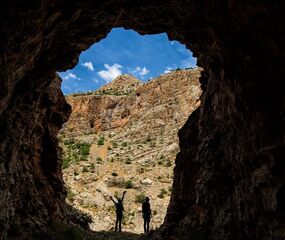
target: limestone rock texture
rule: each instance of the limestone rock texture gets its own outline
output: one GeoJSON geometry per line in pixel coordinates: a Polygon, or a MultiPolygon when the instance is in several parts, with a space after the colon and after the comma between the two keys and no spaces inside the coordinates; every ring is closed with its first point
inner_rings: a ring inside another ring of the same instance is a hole
{"type": "Polygon", "coordinates": [[[105,37],[113,27],[122,27],[135,30],[141,34],[167,33],[170,40],[178,40],[192,50],[203,70],[200,80],[203,91],[200,108],[193,113],[180,133],[180,152],[177,157],[174,173],[173,191],[163,227],[152,236],[157,239],[245,239],[285,239],[285,166],[284,162],[285,150],[285,101],[284,97],[285,81],[285,29],[284,0],[266,1],[254,0],[250,1],[170,0],[145,1],[117,0],[95,1],[88,0],[68,1],[59,0],[53,1],[40,0],[36,1],[8,0],[1,2],[0,45],[0,189],[0,239],[15,239],[17,226],[21,226],[25,231],[43,235],[51,220],[64,217],[64,195],[57,144],[55,136],[70,111],[59,89],[61,83],[56,77],[56,72],[72,68],[77,63],[79,54],[95,42],[105,37]]]}

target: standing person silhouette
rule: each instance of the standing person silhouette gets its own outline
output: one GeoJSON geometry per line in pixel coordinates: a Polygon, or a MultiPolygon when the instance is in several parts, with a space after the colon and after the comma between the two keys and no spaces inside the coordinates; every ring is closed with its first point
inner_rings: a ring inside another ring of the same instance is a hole
{"type": "Polygon", "coordinates": [[[123,194],[122,198],[118,198],[118,202],[115,202],[113,198],[112,199],[112,195],[110,198],[113,202],[115,204],[116,210],[116,220],[115,231],[117,231],[118,227],[119,224],[119,232],[121,232],[121,221],[122,223],[123,213],[124,209],[123,204],[124,197],[126,193],[126,191],[124,191],[123,194]]]}
{"type": "Polygon", "coordinates": [[[144,221],[144,234],[149,233],[149,226],[150,220],[152,215],[149,201],[150,201],[149,197],[146,197],[145,200],[142,205],[142,213],[144,221]]]}

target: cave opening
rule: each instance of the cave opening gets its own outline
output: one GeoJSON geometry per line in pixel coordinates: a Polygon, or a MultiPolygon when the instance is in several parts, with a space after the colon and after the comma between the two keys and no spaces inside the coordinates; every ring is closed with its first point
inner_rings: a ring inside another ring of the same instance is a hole
{"type": "Polygon", "coordinates": [[[115,216],[113,204],[109,197],[119,198],[123,191],[127,191],[124,206],[125,210],[123,224],[123,230],[135,233],[143,233],[141,205],[147,195],[151,200],[152,215],[151,230],[157,229],[163,222],[169,202],[172,188],[175,159],[179,149],[178,131],[186,121],[188,117],[199,105],[199,99],[201,93],[199,79],[201,70],[196,67],[196,61],[189,50],[178,42],[168,40],[166,34],[159,34],[142,36],[133,31],[118,28],[112,30],[106,38],[95,44],[80,55],[78,64],[72,69],[59,73],[62,80],[62,89],[67,101],[72,107],[71,115],[61,130],[58,137],[59,143],[63,150],[63,178],[65,182],[67,191],[67,203],[84,213],[89,215],[92,219],[89,225],[93,231],[110,231],[114,229],[115,216]]]}
{"type": "Polygon", "coordinates": [[[3,21],[1,25],[0,72],[0,183],[1,187],[0,210],[0,239],[55,239],[50,234],[50,223],[56,221],[70,221],[65,203],[66,194],[63,183],[57,138],[58,131],[71,112],[60,89],[60,81],[54,72],[68,70],[77,64],[79,54],[93,43],[103,39],[113,27],[123,27],[135,30],[141,34],[152,34],[166,32],[170,39],[186,44],[197,57],[198,66],[203,67],[200,80],[203,93],[200,107],[191,115],[179,133],[180,149],[174,171],[173,191],[164,223],[151,239],[271,239],[285,239],[284,194],[284,126],[285,53],[284,48],[284,11],[284,1],[229,1],[185,0],[131,1],[127,0],[101,1],[38,1],[26,2],[16,0],[2,3],[0,11],[3,21]],[[199,196],[198,201],[194,200],[196,191],[199,196]]]}

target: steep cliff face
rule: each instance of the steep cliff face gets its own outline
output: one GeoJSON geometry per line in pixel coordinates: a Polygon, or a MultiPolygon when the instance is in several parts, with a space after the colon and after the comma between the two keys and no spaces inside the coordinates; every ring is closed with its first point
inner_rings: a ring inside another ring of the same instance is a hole
{"type": "Polygon", "coordinates": [[[64,169],[63,174],[68,190],[67,200],[71,205],[92,216],[93,222],[90,226],[95,231],[102,231],[113,230],[115,218],[114,207],[110,197],[127,190],[124,203],[124,231],[143,233],[141,203],[146,195],[150,197],[153,214],[151,228],[156,229],[161,225],[165,217],[172,189],[174,160],[179,150],[177,133],[186,121],[190,113],[198,107],[200,103],[199,99],[201,92],[199,81],[201,69],[196,68],[187,70],[177,70],[160,76],[144,84],[130,76],[120,76],[109,84],[92,93],[76,94],[66,97],[73,110],[68,122],[64,126],[59,134],[60,144],[63,148],[64,169]],[[79,154],[81,145],[90,146],[85,156],[79,154]],[[122,89],[130,89],[133,85],[132,91],[126,91],[122,96],[122,89]]]}
{"type": "MultiPolygon", "coordinates": [[[[64,119],[64,113],[67,109],[62,97],[42,101],[53,106],[40,105],[42,99],[49,95],[49,85],[59,89],[59,82],[54,82],[55,72],[70,68],[76,64],[80,52],[101,39],[114,27],[132,28],[142,34],[166,32],[169,37],[187,45],[198,59],[198,65],[204,68],[201,79],[203,93],[199,109],[180,133],[182,151],[176,161],[173,192],[164,227],[155,237],[165,236],[169,239],[187,239],[191,236],[205,235],[210,239],[284,239],[284,203],[284,166],[285,105],[284,95],[285,55],[284,2],[280,0],[274,1],[210,1],[206,0],[122,1],[52,1],[25,2],[14,0],[1,3],[0,93],[1,153],[1,204],[0,213],[1,239],[13,234],[13,227],[19,223],[27,229],[40,225],[47,226],[49,219],[63,215],[59,210],[63,200],[62,178],[59,169],[60,163],[56,156],[56,142],[54,135],[64,119]],[[190,196],[195,190],[200,198],[190,196]],[[47,159],[47,151],[53,153],[51,158],[47,159]],[[190,136],[193,132],[196,137],[190,136]]],[[[51,91],[53,95],[61,96],[60,91],[51,91]]]]}
{"type": "Polygon", "coordinates": [[[71,136],[87,133],[91,131],[100,132],[122,127],[131,128],[130,124],[142,127],[138,131],[144,129],[144,131],[152,130],[166,124],[167,121],[173,121],[172,125],[185,121],[187,116],[199,105],[200,88],[197,80],[200,75],[201,69],[198,68],[190,70],[181,70],[173,71],[144,84],[138,80],[134,81],[134,77],[120,76],[111,83],[92,93],[78,94],[67,96],[67,101],[72,107],[72,113],[68,122],[64,127],[71,136]]]}

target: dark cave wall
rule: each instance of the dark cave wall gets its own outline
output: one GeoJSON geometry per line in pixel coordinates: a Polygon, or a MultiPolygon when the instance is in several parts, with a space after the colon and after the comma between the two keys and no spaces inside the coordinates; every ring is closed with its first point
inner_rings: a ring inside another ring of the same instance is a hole
{"type": "Polygon", "coordinates": [[[207,239],[285,239],[284,221],[285,119],[284,113],[285,103],[284,95],[285,55],[284,3],[280,1],[214,1],[200,0],[131,1],[125,0],[95,1],[33,1],[28,3],[20,0],[1,2],[0,41],[0,152],[0,184],[1,188],[0,209],[0,238],[5,239],[18,224],[27,230],[40,227],[44,230],[51,219],[64,217],[64,191],[56,135],[63,122],[67,120],[70,110],[59,89],[60,81],[55,75],[55,71],[67,70],[75,65],[80,52],[101,39],[114,27],[132,28],[142,34],[166,32],[169,37],[187,45],[198,59],[198,65],[205,68],[200,81],[202,88],[201,106],[189,119],[179,133],[181,151],[177,157],[174,178],[173,192],[164,225],[154,234],[153,238],[184,239],[203,237],[207,239]]]}
{"type": "Polygon", "coordinates": [[[59,88],[61,79],[53,75],[45,76],[45,78],[41,85],[38,81],[33,82],[28,78],[24,79],[15,87],[11,102],[9,102],[7,109],[1,114],[0,127],[1,131],[0,138],[1,145],[0,152],[1,167],[0,176],[1,193],[0,202],[0,239],[5,239],[8,231],[8,239],[21,236],[21,239],[31,239],[32,229],[38,229],[47,230],[47,223],[53,218],[63,218],[62,210],[64,207],[65,191],[62,178],[61,169],[61,149],[57,146],[58,142],[56,137],[59,130],[64,121],[66,121],[71,111],[70,107],[66,102],[59,88]]]}

